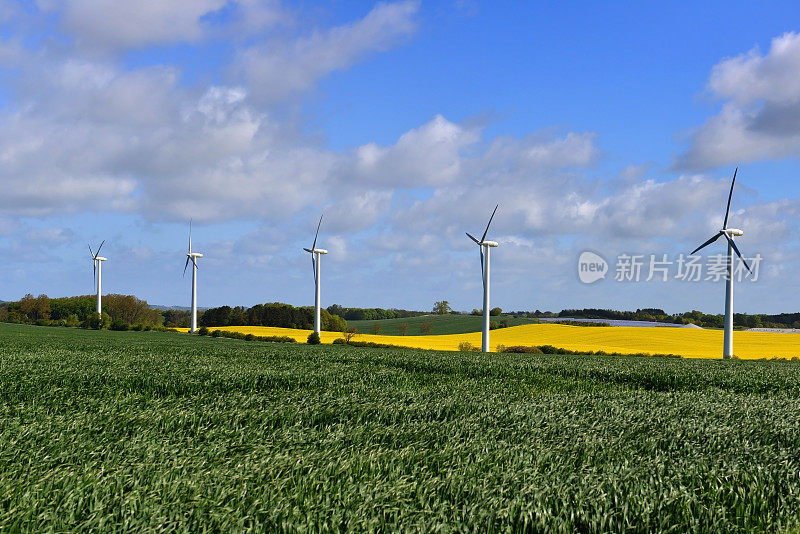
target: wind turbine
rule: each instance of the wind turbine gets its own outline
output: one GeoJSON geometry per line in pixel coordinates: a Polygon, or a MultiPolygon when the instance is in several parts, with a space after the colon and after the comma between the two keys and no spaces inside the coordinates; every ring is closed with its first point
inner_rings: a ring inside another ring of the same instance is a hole
{"type": "Polygon", "coordinates": [[[485,231],[480,241],[468,233],[465,234],[479,246],[481,260],[483,289],[483,319],[482,342],[482,352],[490,352],[489,336],[490,316],[489,302],[490,292],[490,248],[498,247],[498,243],[494,241],[487,241],[486,237],[490,225],[499,205],[495,208],[490,218],[485,231]]]}
{"type": "Polygon", "coordinates": [[[324,213],[320,218],[314,241],[311,249],[306,248],[302,249],[312,254],[312,266],[314,274],[315,284],[315,307],[314,330],[315,333],[320,334],[321,329],[320,294],[320,255],[324,255],[328,253],[328,251],[324,249],[320,249],[316,248],[316,245],[322,220],[324,213]]]}
{"type": "Polygon", "coordinates": [[[100,250],[104,243],[104,239],[96,252],[93,252],[91,246],[87,245],[90,251],[90,254],[93,260],[94,279],[96,287],[96,311],[99,315],[102,313],[101,292],[101,274],[102,262],[107,260],[107,258],[99,256],[100,250]]]}
{"type": "Polygon", "coordinates": [[[716,234],[694,250],[691,254],[694,254],[703,248],[713,243],[723,236],[726,238],[728,247],[727,252],[727,270],[724,327],[724,338],[723,359],[730,359],[733,355],[733,341],[732,337],[733,327],[733,251],[737,254],[749,272],[752,271],[736,245],[732,237],[743,236],[743,230],[732,228],[728,228],[728,222],[732,195],[736,177],[738,170],[738,166],[734,173],[729,195],[726,212],[722,229],[716,234]]]}
{"type": "Polygon", "coordinates": [[[189,241],[188,252],[183,274],[184,277],[190,260],[193,264],[192,279],[191,315],[191,323],[190,332],[192,333],[196,332],[197,328],[197,271],[198,267],[196,259],[204,257],[201,253],[192,252],[191,236],[192,228],[192,222],[190,219],[189,241]]]}

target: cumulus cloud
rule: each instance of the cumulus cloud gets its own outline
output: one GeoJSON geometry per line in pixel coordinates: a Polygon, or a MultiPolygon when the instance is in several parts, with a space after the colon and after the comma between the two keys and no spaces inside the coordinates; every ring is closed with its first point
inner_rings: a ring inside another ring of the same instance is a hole
{"type": "Polygon", "coordinates": [[[404,133],[392,147],[381,147],[373,142],[359,147],[355,151],[352,172],[360,180],[371,184],[382,183],[396,187],[412,187],[440,185],[453,182],[458,179],[462,171],[463,150],[477,142],[480,137],[479,131],[462,127],[445,119],[439,114],[428,123],[404,133]]]}
{"type": "Polygon", "coordinates": [[[770,158],[800,157],[800,34],[789,32],[772,40],[769,51],[763,55],[757,47],[739,56],[723,60],[713,68],[707,87],[712,95],[724,101],[721,110],[693,133],[689,148],[677,161],[678,166],[690,168],[703,168],[770,158]]]}
{"type": "MultiPolygon", "coordinates": [[[[160,65],[129,68],[112,58],[84,54],[81,48],[54,54],[48,49],[13,49],[18,72],[9,81],[17,98],[0,113],[0,176],[7,191],[0,203],[10,213],[36,215],[82,211],[135,211],[154,219],[184,219],[189,216],[208,221],[258,217],[277,218],[320,203],[341,198],[343,208],[353,221],[342,227],[361,228],[374,221],[392,194],[374,190],[354,196],[346,185],[354,176],[349,156],[330,152],[302,134],[302,125],[270,115],[253,95],[253,84],[223,83],[203,88],[183,86],[179,69],[160,65]]],[[[62,23],[92,48],[125,47],[157,43],[164,24],[173,28],[175,40],[187,40],[199,35],[199,18],[220,7],[220,3],[208,1],[181,7],[180,3],[140,3],[117,10],[111,3],[74,0],[43,6],[62,16],[62,23]],[[152,34],[119,33],[112,42],[110,35],[126,16],[125,27],[140,28],[149,24],[131,24],[129,20],[153,21],[152,34]],[[92,26],[109,11],[115,14],[98,29],[92,26]],[[72,27],[73,18],[88,27],[72,27]]],[[[283,74],[271,80],[280,93],[305,89],[323,75],[387,47],[411,30],[418,3],[409,1],[378,5],[360,21],[266,47],[270,56],[317,69],[299,86],[285,86],[283,74]]],[[[258,27],[274,24],[285,14],[277,3],[242,0],[233,5],[232,26],[243,22],[245,16],[258,27]]]]}
{"type": "Polygon", "coordinates": [[[60,15],[62,25],[67,33],[73,36],[84,51],[113,51],[129,48],[139,48],[144,46],[197,40],[204,36],[201,18],[226,6],[226,0],[140,0],[129,2],[121,2],[113,0],[65,0],[59,3],[42,2],[45,6],[57,11],[60,15]]]}
{"type": "Polygon", "coordinates": [[[414,31],[416,25],[414,17],[419,7],[418,1],[406,0],[393,3],[380,3],[359,21],[322,31],[315,31],[310,36],[283,43],[270,42],[244,49],[239,54],[238,65],[255,98],[263,102],[270,102],[310,88],[319,79],[335,71],[345,69],[373,53],[385,50],[414,31]]]}

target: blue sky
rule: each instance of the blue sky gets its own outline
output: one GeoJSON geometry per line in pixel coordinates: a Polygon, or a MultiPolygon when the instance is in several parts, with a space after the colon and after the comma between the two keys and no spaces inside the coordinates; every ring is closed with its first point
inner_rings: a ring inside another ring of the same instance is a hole
{"type": "Polygon", "coordinates": [[[621,253],[678,258],[719,229],[733,167],[740,165],[730,222],[746,231],[738,241],[746,256],[762,255],[758,281],[745,280],[736,287],[737,312],[797,311],[800,283],[795,278],[800,217],[800,28],[792,26],[800,10],[790,2],[674,4],[468,2],[289,2],[245,0],[146,1],[129,3],[89,0],[0,1],[0,262],[0,299],[16,299],[28,292],[58,296],[92,292],[91,266],[86,245],[106,239],[105,291],[134,294],[156,304],[187,305],[190,281],[181,277],[189,216],[195,220],[194,244],[201,253],[199,302],[201,306],[281,301],[302,305],[313,303],[312,266],[300,247],[309,245],[319,213],[326,213],[320,242],[332,251],[323,262],[323,304],[429,309],[435,300],[447,299],[464,311],[480,306],[479,256],[463,232],[481,232],[494,205],[501,204],[491,235],[502,244],[493,255],[493,304],[511,310],[580,307],[692,309],[721,313],[723,288],[719,281],[615,282],[615,260],[621,253]],[[600,253],[612,266],[608,277],[588,286],[577,279],[577,258],[585,249],[600,253]]]}

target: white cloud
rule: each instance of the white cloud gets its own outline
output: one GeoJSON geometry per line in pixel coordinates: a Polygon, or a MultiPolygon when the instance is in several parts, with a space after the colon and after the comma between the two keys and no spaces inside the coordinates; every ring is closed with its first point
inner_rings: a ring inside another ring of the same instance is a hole
{"type": "Polygon", "coordinates": [[[378,219],[389,211],[393,192],[389,190],[364,190],[360,188],[350,188],[346,187],[342,191],[334,192],[336,201],[325,208],[327,220],[332,224],[325,224],[326,228],[336,232],[355,232],[367,229],[376,223],[378,219]]]}
{"type": "Polygon", "coordinates": [[[86,51],[102,51],[144,47],[150,45],[199,40],[204,35],[201,18],[225,6],[226,0],[141,0],[131,1],[99,0],[66,0],[58,5],[63,26],[67,33],[75,37],[80,47],[86,51]]]}
{"type": "Polygon", "coordinates": [[[708,90],[716,97],[725,100],[721,110],[693,133],[689,149],[677,159],[680,167],[703,168],[770,158],[800,157],[800,34],[789,32],[772,40],[769,51],[764,55],[756,48],[743,55],[723,60],[713,68],[708,84],[708,90]]]}
{"type": "Polygon", "coordinates": [[[247,48],[240,53],[239,66],[256,100],[271,102],[308,89],[320,79],[334,71],[345,69],[373,53],[385,50],[415,30],[416,25],[414,18],[419,6],[417,1],[407,0],[393,3],[380,3],[359,21],[323,31],[316,31],[307,37],[284,43],[278,43],[272,40],[264,44],[247,48]]]}
{"type": "Polygon", "coordinates": [[[353,172],[360,181],[372,184],[384,184],[399,188],[440,185],[450,183],[458,179],[462,171],[462,151],[479,140],[480,132],[474,129],[468,129],[448,121],[442,115],[438,115],[421,127],[405,132],[392,147],[381,147],[374,143],[361,146],[355,152],[353,172]]]}
{"type": "Polygon", "coordinates": [[[237,16],[233,26],[233,37],[239,37],[252,36],[260,34],[267,30],[282,24],[287,24],[291,22],[292,17],[280,4],[278,0],[239,0],[234,3],[237,10],[237,16]]]}

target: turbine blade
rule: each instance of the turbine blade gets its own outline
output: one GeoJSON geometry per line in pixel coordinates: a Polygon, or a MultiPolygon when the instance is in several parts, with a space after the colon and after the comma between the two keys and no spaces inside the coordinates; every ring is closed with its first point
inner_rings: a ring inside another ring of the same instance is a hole
{"type": "Polygon", "coordinates": [[[187,255],[187,257],[183,273],[183,276],[185,276],[186,270],[188,267],[189,262],[190,260],[190,256],[187,255]]]}
{"type": "Polygon", "coordinates": [[[695,254],[698,251],[716,241],[720,236],[725,235],[724,232],[721,231],[714,236],[698,247],[693,251],[689,254],[691,255],[695,254]]]}
{"type": "Polygon", "coordinates": [[[744,264],[748,271],[748,272],[752,272],[749,266],[744,258],[740,252],[734,241],[731,237],[726,234],[725,235],[725,236],[729,243],[740,259],[744,264]]]}
{"type": "Polygon", "coordinates": [[[189,235],[188,250],[190,254],[191,252],[191,243],[192,225],[192,220],[190,217],[190,228],[189,235]]]}
{"type": "Polygon", "coordinates": [[[482,279],[482,283],[485,291],[486,284],[486,281],[484,263],[484,257],[483,248],[482,245],[479,249],[480,251],[481,267],[482,279]]]}
{"type": "Polygon", "coordinates": [[[94,258],[94,252],[92,250],[91,246],[87,244],[88,247],[90,251],[90,255],[94,258]]]}
{"type": "Polygon", "coordinates": [[[480,242],[474,237],[471,234],[467,233],[465,234],[477,244],[480,245],[480,242]]]}
{"type": "Polygon", "coordinates": [[[723,229],[727,229],[730,208],[732,195],[734,187],[736,177],[738,170],[737,166],[734,173],[730,190],[729,195],[726,211],[723,227],[723,229]]]}
{"type": "Polygon", "coordinates": [[[316,244],[318,237],[319,232],[322,220],[324,214],[322,215],[321,216],[318,225],[317,231],[316,232],[314,241],[312,246],[312,250],[315,250],[316,244]]]}
{"type": "Polygon", "coordinates": [[[485,241],[488,230],[495,214],[499,206],[497,204],[490,218],[485,231],[481,240],[481,242],[485,241]]]}
{"type": "Polygon", "coordinates": [[[98,248],[97,252],[95,254],[95,259],[98,255],[99,257],[100,250],[102,247],[105,241],[103,240],[98,248]]]}
{"type": "Polygon", "coordinates": [[[97,276],[96,272],[97,268],[97,262],[95,259],[93,262],[93,283],[96,291],[97,285],[97,276]]]}
{"type": "Polygon", "coordinates": [[[316,255],[312,254],[312,267],[315,283],[316,285],[317,281],[316,264],[315,256],[316,255]]]}
{"type": "Polygon", "coordinates": [[[196,269],[199,269],[199,265],[197,261],[197,258],[193,257],[192,258],[193,267],[196,269]]]}

